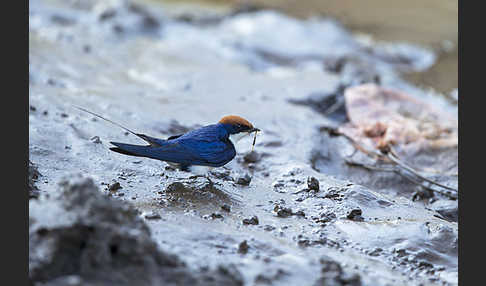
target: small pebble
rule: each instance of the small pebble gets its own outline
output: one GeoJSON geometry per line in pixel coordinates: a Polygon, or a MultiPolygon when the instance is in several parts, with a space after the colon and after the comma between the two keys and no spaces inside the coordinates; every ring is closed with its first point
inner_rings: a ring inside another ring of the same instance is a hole
{"type": "Polygon", "coordinates": [[[314,177],[308,177],[307,181],[308,189],[310,190],[319,191],[319,181],[314,177]]]}
{"type": "Polygon", "coordinates": [[[144,218],[147,219],[153,220],[160,219],[161,219],[161,218],[160,214],[154,211],[144,214],[144,218]]]}
{"type": "Polygon", "coordinates": [[[288,217],[292,215],[293,214],[292,209],[288,208],[281,207],[280,205],[276,205],[274,208],[274,210],[276,213],[278,217],[288,217]]]}
{"type": "Polygon", "coordinates": [[[259,223],[258,217],[256,216],[254,216],[249,219],[247,218],[242,220],[243,224],[250,225],[258,225],[259,223]]]}
{"type": "Polygon", "coordinates": [[[211,216],[212,219],[221,218],[223,218],[223,216],[219,213],[212,213],[211,216]]]}
{"type": "Polygon", "coordinates": [[[222,206],[221,205],[221,209],[227,212],[230,212],[231,211],[231,207],[229,205],[226,204],[222,206]]]}
{"type": "Polygon", "coordinates": [[[362,210],[358,208],[350,211],[350,212],[347,216],[348,219],[355,221],[364,221],[364,218],[360,215],[362,215],[362,210]]]}
{"type": "Polygon", "coordinates": [[[242,241],[239,245],[238,249],[238,253],[246,254],[248,251],[249,247],[246,240],[242,241]]]}
{"type": "Polygon", "coordinates": [[[238,178],[236,183],[240,185],[248,186],[249,185],[251,181],[251,177],[247,174],[244,175],[246,176],[240,177],[238,178]]]}
{"type": "Polygon", "coordinates": [[[93,143],[97,144],[101,144],[102,142],[99,137],[100,136],[95,136],[90,139],[93,143]]]}
{"type": "Polygon", "coordinates": [[[108,190],[111,192],[115,192],[120,189],[122,189],[122,188],[119,182],[115,182],[115,183],[109,186],[108,190]]]}

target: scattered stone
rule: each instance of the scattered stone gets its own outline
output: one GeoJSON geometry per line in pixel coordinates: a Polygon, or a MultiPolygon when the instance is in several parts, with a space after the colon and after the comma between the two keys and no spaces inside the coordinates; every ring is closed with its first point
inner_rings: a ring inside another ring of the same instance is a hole
{"type": "Polygon", "coordinates": [[[276,213],[278,217],[288,217],[292,215],[293,215],[292,209],[290,208],[283,207],[277,204],[276,206],[275,204],[274,210],[276,213]]]}
{"type": "Polygon", "coordinates": [[[224,216],[219,213],[213,213],[209,216],[213,219],[220,218],[224,218],[222,217],[224,216]]]}
{"type": "Polygon", "coordinates": [[[154,220],[161,219],[161,218],[160,214],[154,211],[150,211],[152,212],[145,213],[143,216],[145,219],[154,220]]]}
{"type": "Polygon", "coordinates": [[[122,188],[119,182],[117,182],[113,183],[112,185],[110,185],[108,189],[110,193],[114,193],[118,191],[119,189],[123,189],[122,188]]]}
{"type": "Polygon", "coordinates": [[[347,218],[354,221],[364,221],[364,218],[360,215],[362,215],[362,210],[358,208],[352,210],[348,213],[347,218]]]}
{"type": "Polygon", "coordinates": [[[35,112],[36,111],[36,107],[31,105],[30,106],[29,108],[31,109],[29,110],[35,112]]]}
{"type": "Polygon", "coordinates": [[[309,190],[319,191],[319,181],[314,177],[308,177],[307,181],[307,185],[309,190]]]}
{"type": "Polygon", "coordinates": [[[249,246],[247,243],[247,240],[245,240],[241,242],[238,247],[238,253],[245,254],[248,252],[249,246]]]}
{"type": "Polygon", "coordinates": [[[249,219],[247,218],[243,219],[243,224],[248,225],[258,225],[259,223],[258,217],[256,216],[254,216],[249,219]]]}
{"type": "Polygon", "coordinates": [[[251,181],[251,177],[247,174],[246,173],[243,177],[239,177],[236,182],[237,184],[247,186],[249,185],[251,181]]]}
{"type": "Polygon", "coordinates": [[[231,211],[231,207],[229,205],[225,204],[221,206],[221,209],[227,212],[230,212],[231,211]]]}
{"type": "Polygon", "coordinates": [[[91,141],[96,144],[101,144],[102,142],[99,137],[100,136],[95,136],[89,139],[91,140],[91,141]]]}

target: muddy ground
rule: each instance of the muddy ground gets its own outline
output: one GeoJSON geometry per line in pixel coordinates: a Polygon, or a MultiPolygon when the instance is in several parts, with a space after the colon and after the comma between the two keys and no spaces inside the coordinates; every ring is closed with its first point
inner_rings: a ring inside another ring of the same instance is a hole
{"type": "Polygon", "coordinates": [[[131,1],[33,1],[29,1],[29,277],[35,285],[457,285],[458,266],[457,167],[457,103],[439,94],[423,90],[401,79],[398,70],[425,70],[433,66],[438,56],[434,52],[411,44],[367,43],[357,39],[339,23],[327,18],[295,19],[275,11],[255,9],[224,10],[189,5],[131,1]],[[140,140],[116,126],[74,108],[78,105],[147,135],[164,138],[216,122],[226,114],[239,114],[262,130],[251,152],[252,137],[237,143],[238,154],[232,162],[209,173],[212,183],[203,178],[190,178],[194,174],[172,169],[164,162],[112,153],[109,141],[143,144],[140,140]]]}

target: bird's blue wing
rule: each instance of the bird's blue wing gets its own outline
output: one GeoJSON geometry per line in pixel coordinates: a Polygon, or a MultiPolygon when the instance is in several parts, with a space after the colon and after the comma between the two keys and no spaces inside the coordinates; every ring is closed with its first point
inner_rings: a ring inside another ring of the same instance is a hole
{"type": "Polygon", "coordinates": [[[154,153],[157,153],[158,157],[162,160],[168,161],[185,165],[201,165],[218,167],[223,165],[232,160],[236,154],[235,150],[231,142],[217,141],[202,141],[195,139],[183,139],[157,148],[153,148],[154,153]]]}
{"type": "Polygon", "coordinates": [[[233,144],[227,137],[227,133],[217,125],[209,125],[176,137],[165,140],[155,138],[144,135],[151,145],[147,146],[134,145],[115,142],[110,142],[117,147],[110,150],[129,155],[147,157],[164,161],[181,164],[183,166],[198,165],[219,167],[224,165],[233,159],[236,154],[233,144]]]}

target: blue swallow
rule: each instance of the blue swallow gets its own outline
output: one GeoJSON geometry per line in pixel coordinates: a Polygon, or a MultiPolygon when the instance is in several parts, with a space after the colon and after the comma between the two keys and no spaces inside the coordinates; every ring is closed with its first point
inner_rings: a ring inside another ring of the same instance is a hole
{"type": "Polygon", "coordinates": [[[203,169],[223,166],[232,160],[236,154],[235,145],[237,141],[254,132],[260,131],[260,129],[256,128],[248,121],[240,116],[232,115],[224,116],[218,123],[205,126],[188,132],[183,134],[172,136],[166,139],[161,139],[134,132],[123,126],[85,109],[78,107],[77,108],[116,125],[147,142],[149,145],[136,145],[117,142],[109,142],[117,147],[111,147],[110,150],[121,154],[132,156],[143,157],[164,161],[173,166],[186,171],[193,171],[195,166],[200,166],[207,167],[203,169]]]}

